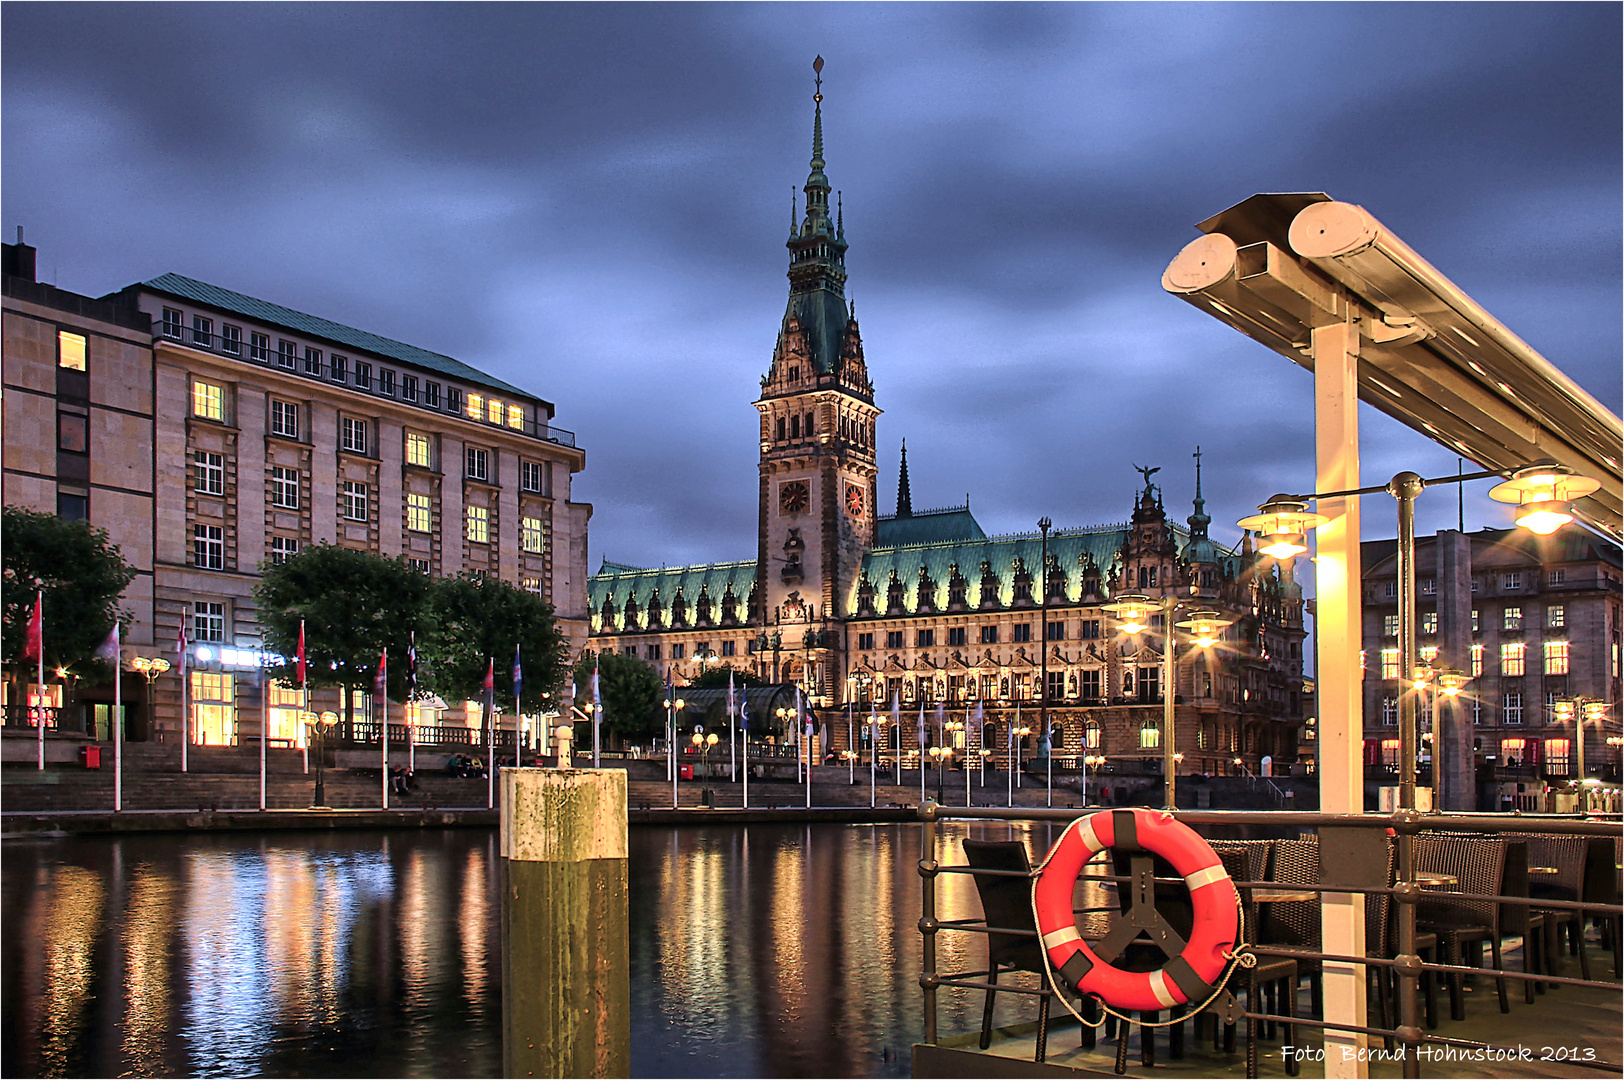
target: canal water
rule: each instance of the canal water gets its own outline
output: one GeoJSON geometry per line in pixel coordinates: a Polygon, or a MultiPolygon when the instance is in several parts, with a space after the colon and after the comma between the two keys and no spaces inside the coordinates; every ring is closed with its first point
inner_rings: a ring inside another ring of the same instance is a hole
{"type": "MultiPolygon", "coordinates": [[[[492,830],[418,832],[164,835],[8,840],[0,864],[0,1073],[6,1076],[308,1076],[493,1077],[501,1075],[500,862],[492,830]]],[[[630,838],[631,1069],[634,1076],[907,1076],[910,1046],[921,1036],[919,824],[632,828],[630,838]]],[[[938,880],[941,918],[979,915],[971,879],[947,874],[938,880]]],[[[944,968],[984,965],[984,937],[943,933],[937,951],[944,968]]],[[[977,1027],[980,995],[943,994],[944,1031],[977,1027]]],[[[1047,846],[1046,826],[975,825],[975,836],[1026,838],[1035,853],[1047,846]]],[[[936,858],[961,863],[964,825],[942,827],[936,858]]]]}

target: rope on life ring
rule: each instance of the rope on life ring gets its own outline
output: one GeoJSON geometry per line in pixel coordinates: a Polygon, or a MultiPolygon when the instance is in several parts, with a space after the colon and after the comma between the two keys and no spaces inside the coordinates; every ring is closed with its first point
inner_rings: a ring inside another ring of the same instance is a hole
{"type": "MultiPolygon", "coordinates": [[[[1246,949],[1239,896],[1219,857],[1201,836],[1166,812],[1128,809],[1102,812],[1072,820],[1034,873],[1032,903],[1047,979],[1068,1011],[1082,1023],[1097,1027],[1105,1022],[1082,1018],[1061,987],[1098,1000],[1105,1014],[1132,1021],[1120,1010],[1157,1011],[1200,1000],[1195,1012],[1206,1008],[1222,993],[1236,967],[1254,967],[1257,958],[1246,949]],[[1072,909],[1072,896],[1083,866],[1105,848],[1158,854],[1172,864],[1190,889],[1195,915],[1191,938],[1180,953],[1154,972],[1128,972],[1102,961],[1080,936],[1072,909]]],[[[1145,1026],[1162,1027],[1181,1022],[1183,1017],[1145,1026]]]]}

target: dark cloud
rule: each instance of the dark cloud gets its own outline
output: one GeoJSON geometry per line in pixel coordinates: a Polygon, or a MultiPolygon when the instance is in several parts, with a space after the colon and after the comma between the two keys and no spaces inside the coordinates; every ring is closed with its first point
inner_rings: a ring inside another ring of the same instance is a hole
{"type": "MultiPolygon", "coordinates": [[[[917,506],[971,500],[989,530],[1025,530],[1040,513],[1076,525],[1124,518],[1140,464],[1162,464],[1170,511],[1188,514],[1194,445],[1203,446],[1206,498],[1219,532],[1270,493],[1313,486],[1310,376],[1161,291],[1159,274],[1202,219],[1260,190],[1320,190],[1367,207],[1612,409],[1620,402],[1620,10],[1614,5],[10,5],[0,11],[5,225],[26,225],[48,280],[95,294],[171,269],[455,355],[551,399],[590,455],[575,496],[594,502],[593,555],[668,564],[754,552],[755,396],[783,307],[790,190],[804,181],[810,143],[810,56],[824,54],[829,177],[845,192],[851,280],[882,408],[882,505],[893,497],[896,447],[908,435],[917,506]]],[[[1366,475],[1453,470],[1453,456],[1367,410],[1366,475]]],[[[1423,527],[1453,522],[1452,499],[1420,506],[1423,527]]],[[[1467,524],[1500,522],[1474,488],[1467,524]]],[[[1385,530],[1388,508],[1373,501],[1367,520],[1385,530]]]]}

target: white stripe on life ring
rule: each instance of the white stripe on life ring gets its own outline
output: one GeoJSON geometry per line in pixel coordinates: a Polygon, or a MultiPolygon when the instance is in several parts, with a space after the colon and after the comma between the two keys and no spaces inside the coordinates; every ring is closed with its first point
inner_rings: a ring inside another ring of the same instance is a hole
{"type": "Polygon", "coordinates": [[[1185,876],[1186,886],[1193,892],[1200,888],[1221,880],[1226,880],[1230,877],[1221,864],[1197,871],[1185,876]]]}
{"type": "Polygon", "coordinates": [[[1098,837],[1094,828],[1094,816],[1092,815],[1084,820],[1078,829],[1076,835],[1081,839],[1092,855],[1104,850],[1106,846],[1098,837]]]}
{"type": "Polygon", "coordinates": [[[1058,929],[1042,936],[1042,945],[1046,951],[1073,940],[1081,940],[1081,936],[1075,925],[1058,929]]]}
{"type": "Polygon", "coordinates": [[[1165,971],[1157,970],[1151,974],[1149,982],[1150,987],[1158,1002],[1165,1007],[1170,1007],[1180,1003],[1178,999],[1172,994],[1167,985],[1165,971]]]}

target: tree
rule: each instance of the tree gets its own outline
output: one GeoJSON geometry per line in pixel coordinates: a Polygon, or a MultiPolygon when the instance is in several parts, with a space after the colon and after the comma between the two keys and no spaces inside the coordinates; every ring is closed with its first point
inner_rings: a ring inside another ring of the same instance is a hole
{"type": "Polygon", "coordinates": [[[663,731],[664,718],[661,706],[664,690],[660,677],[653,667],[638,658],[606,650],[600,653],[585,649],[574,667],[576,699],[583,707],[590,703],[593,672],[597,667],[604,725],[622,738],[634,738],[663,731]]]}
{"type": "Polygon", "coordinates": [[[81,672],[110,678],[113,669],[94,655],[117,621],[127,627],[132,618],[118,607],[118,600],[136,573],[104,531],[86,523],[7,506],[0,521],[4,537],[3,572],[3,628],[7,659],[20,665],[28,623],[37,592],[43,592],[43,640],[45,665],[54,669],[78,665],[81,672]]]}
{"type": "Polygon", "coordinates": [[[690,681],[687,686],[694,689],[725,688],[729,685],[730,676],[735,687],[768,685],[756,673],[746,668],[736,668],[726,665],[710,666],[700,675],[690,681]]]}
{"type": "Polygon", "coordinates": [[[523,695],[533,711],[544,693],[555,703],[566,668],[568,643],[556,626],[553,608],[538,596],[495,578],[450,577],[437,579],[429,586],[426,632],[419,635],[420,680],[446,700],[483,700],[483,683],[489,666],[494,666],[495,701],[510,712],[515,712],[512,672],[516,645],[522,662],[523,695]]]}
{"type": "Polygon", "coordinates": [[[371,688],[383,650],[389,650],[389,693],[404,698],[406,652],[413,629],[421,629],[429,580],[400,557],[394,559],[328,544],[309,546],[279,565],[267,565],[254,593],[267,648],[288,659],[276,675],[287,682],[297,678],[293,661],[303,620],[309,685],[343,687],[345,720],[353,719],[353,690],[371,688]]]}

